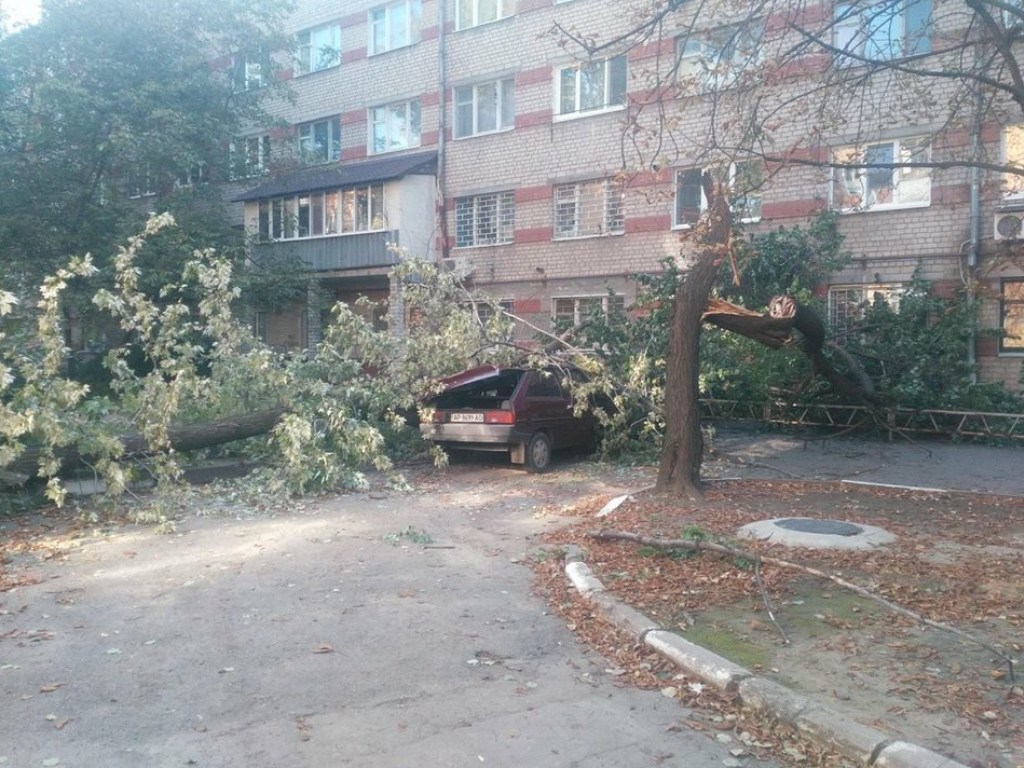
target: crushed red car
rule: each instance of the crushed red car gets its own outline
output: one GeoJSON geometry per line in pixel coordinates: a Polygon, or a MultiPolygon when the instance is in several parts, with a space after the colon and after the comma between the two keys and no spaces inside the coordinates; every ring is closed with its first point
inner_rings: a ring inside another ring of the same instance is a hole
{"type": "Polygon", "coordinates": [[[550,466],[553,450],[573,448],[593,448],[595,439],[595,422],[589,411],[575,416],[572,395],[561,384],[566,375],[574,378],[582,375],[575,369],[552,368],[540,370],[528,368],[485,365],[442,380],[442,390],[424,401],[431,419],[420,424],[422,436],[447,448],[487,451],[508,451],[513,463],[525,465],[530,471],[541,472],[550,466]]]}

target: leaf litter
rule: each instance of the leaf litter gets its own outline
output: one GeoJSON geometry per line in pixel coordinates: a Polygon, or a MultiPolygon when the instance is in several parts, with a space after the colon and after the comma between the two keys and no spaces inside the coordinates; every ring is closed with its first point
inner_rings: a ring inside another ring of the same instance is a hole
{"type": "MultiPolygon", "coordinates": [[[[574,544],[586,549],[588,563],[606,588],[656,622],[858,720],[973,765],[1015,768],[1024,764],[1024,665],[1016,664],[1014,682],[1004,661],[956,636],[925,627],[825,581],[763,563],[759,568],[763,588],[758,586],[751,563],[738,562],[710,553],[663,552],[630,543],[594,540],[592,531],[612,528],[649,537],[680,538],[687,532],[767,556],[783,557],[840,576],[925,617],[966,631],[1015,659],[1024,659],[1020,643],[1024,624],[1024,498],[913,491],[787,480],[731,482],[712,486],[699,504],[647,493],[637,493],[606,518],[595,518],[609,497],[588,497],[560,514],[574,516],[567,526],[545,536],[550,548],[574,544]],[[800,549],[736,538],[736,529],[749,522],[778,517],[834,519],[879,526],[897,535],[895,544],[871,550],[800,549]],[[786,647],[767,619],[763,596],[770,601],[791,644],[786,647]],[[813,653],[815,665],[804,662],[813,653]]],[[[573,629],[624,670],[615,682],[662,689],[676,673],[609,628],[594,607],[566,587],[560,561],[536,562],[540,586],[573,629]]],[[[729,711],[728,698],[682,685],[676,686],[684,703],[715,700],[714,710],[729,711]]],[[[824,765],[839,759],[809,745],[800,745],[801,763],[824,765]]],[[[771,726],[764,740],[779,748],[779,727],[771,726]]]]}

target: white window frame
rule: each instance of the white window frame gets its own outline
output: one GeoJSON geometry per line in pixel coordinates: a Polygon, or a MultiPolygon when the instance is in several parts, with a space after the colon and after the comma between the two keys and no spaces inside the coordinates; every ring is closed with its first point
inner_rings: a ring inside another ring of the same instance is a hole
{"type": "Polygon", "coordinates": [[[296,128],[297,148],[299,160],[304,165],[319,165],[339,161],[341,156],[341,138],[340,115],[301,123],[296,128]],[[327,131],[327,142],[322,158],[316,151],[317,146],[315,138],[317,126],[326,125],[327,131]]]}
{"type": "Polygon", "coordinates": [[[455,225],[456,239],[455,248],[478,248],[510,244],[514,242],[515,216],[515,206],[514,191],[504,191],[457,198],[455,204],[455,225]],[[460,239],[460,235],[465,232],[467,223],[469,227],[469,239],[460,239]]]}
{"type": "Polygon", "coordinates": [[[930,207],[931,201],[931,167],[909,167],[881,168],[857,167],[857,163],[882,165],[919,162],[930,163],[931,146],[926,137],[905,137],[900,139],[886,140],[832,148],[832,159],[836,166],[832,168],[831,207],[842,214],[930,207]],[[873,159],[887,147],[891,160],[873,159]],[[847,168],[840,166],[850,164],[847,168]]]}
{"type": "Polygon", "coordinates": [[[453,136],[456,140],[512,130],[515,122],[515,78],[511,77],[468,85],[455,87],[453,99],[454,118],[453,123],[453,136]],[[481,112],[489,100],[494,104],[494,127],[481,129],[481,112]],[[460,127],[460,112],[468,109],[470,126],[467,132],[460,127]],[[493,96],[489,96],[485,91],[489,87],[493,88],[493,96]]]}
{"type": "Polygon", "coordinates": [[[138,199],[150,197],[154,197],[158,194],[156,180],[149,163],[145,162],[135,167],[128,175],[126,181],[126,185],[128,188],[127,197],[130,199],[138,199]]]}
{"type": "Polygon", "coordinates": [[[829,324],[836,344],[843,345],[850,334],[857,332],[857,324],[863,321],[866,309],[873,303],[877,295],[881,295],[885,301],[894,311],[898,311],[900,299],[907,287],[900,283],[878,283],[876,284],[844,284],[830,285],[828,289],[828,314],[829,324]]]}
{"type": "Polygon", "coordinates": [[[416,98],[412,100],[397,102],[371,107],[368,111],[368,154],[375,155],[415,148],[421,146],[422,134],[422,114],[420,104],[416,98]],[[399,107],[402,111],[401,126],[394,119],[399,107]],[[379,137],[384,143],[383,148],[378,148],[378,129],[380,129],[379,137]]]}
{"type": "Polygon", "coordinates": [[[623,235],[625,231],[625,210],[622,185],[611,178],[601,178],[553,185],[553,240],[568,240],[623,235]],[[587,198],[595,199],[599,185],[602,193],[600,222],[596,231],[585,231],[586,219],[594,218],[590,210],[591,216],[587,216],[588,211],[582,208],[588,203],[587,198]],[[568,206],[573,206],[571,226],[565,227],[569,220],[561,211],[569,211],[568,206]]]}
{"type": "Polygon", "coordinates": [[[269,133],[255,136],[241,137],[231,142],[229,149],[229,180],[235,180],[249,178],[265,175],[269,172],[269,164],[271,149],[271,141],[269,133]]]}
{"type": "MultiPolygon", "coordinates": [[[[707,210],[708,203],[700,179],[703,174],[709,168],[695,167],[688,167],[675,169],[673,182],[674,186],[673,198],[672,229],[690,229],[696,222],[698,217],[707,210]],[[700,196],[697,217],[692,221],[681,220],[680,191],[681,193],[680,177],[684,174],[698,174],[697,181],[700,196]]],[[[740,197],[748,201],[754,201],[756,205],[756,213],[752,215],[741,215],[736,219],[741,223],[755,223],[761,221],[763,200],[761,189],[757,187],[737,196],[730,204],[735,215],[741,208],[737,201],[740,197]]],[[[731,192],[736,189],[740,166],[750,163],[757,167],[759,176],[762,172],[760,160],[752,159],[731,162],[726,166],[728,175],[728,186],[731,192]]],[[[743,203],[742,210],[748,210],[749,203],[743,203]]]]}
{"type": "Polygon", "coordinates": [[[308,239],[363,234],[387,230],[385,188],[383,181],[368,184],[261,199],[257,201],[257,214],[255,231],[262,241],[308,239]]]}
{"type": "MultiPolygon", "coordinates": [[[[1002,157],[1004,164],[1020,166],[1024,170],[1024,124],[1005,125],[1002,132],[1002,157]]],[[[1003,176],[1003,197],[1007,199],[1018,200],[1024,199],[1024,173],[1020,174],[1005,172],[1003,176]]]]}
{"type": "Polygon", "coordinates": [[[604,293],[585,295],[557,296],[552,298],[551,309],[552,324],[557,325],[560,320],[572,319],[572,326],[578,326],[590,316],[589,308],[600,302],[603,314],[606,320],[614,310],[625,310],[625,297],[621,294],[613,294],[604,293]],[[571,314],[564,310],[568,302],[572,302],[571,314]]]}
{"type": "Polygon", "coordinates": [[[300,31],[297,35],[297,49],[295,67],[295,74],[300,77],[339,66],[341,62],[341,28],[339,23],[334,22],[313,27],[300,31]]]}
{"type": "Polygon", "coordinates": [[[469,29],[496,22],[513,15],[515,11],[515,0],[457,0],[455,19],[457,30],[469,29]],[[493,16],[489,13],[493,8],[493,16]]]}
{"type": "Polygon", "coordinates": [[[1024,356],[1024,277],[1010,277],[1001,279],[1000,284],[999,317],[999,327],[1003,334],[999,339],[999,356],[1014,357],[1024,356]],[[1007,345],[1005,333],[1011,320],[1007,304],[1012,305],[1013,313],[1012,324],[1021,328],[1021,336],[1014,336],[1013,346],[1007,345]],[[1015,298],[1007,299],[1007,287],[1010,283],[1018,287],[1022,294],[1020,299],[1015,298]]]}
{"type": "Polygon", "coordinates": [[[372,56],[407,47],[418,43],[421,37],[422,0],[396,0],[379,6],[368,11],[368,55],[372,56]],[[399,31],[404,31],[404,39],[398,36],[399,31]],[[378,41],[377,31],[382,41],[378,41]]]}
{"type": "Polygon", "coordinates": [[[676,45],[677,69],[677,80],[682,87],[691,89],[696,93],[706,93],[728,89],[737,85],[744,73],[763,64],[763,22],[750,21],[742,24],[726,26],[711,30],[690,33],[677,38],[676,45]]]}
{"type": "Polygon", "coordinates": [[[232,60],[232,90],[237,93],[261,89],[267,84],[269,61],[256,60],[239,54],[232,60]]]}
{"type": "Polygon", "coordinates": [[[933,0],[903,0],[899,13],[891,12],[896,6],[893,0],[881,0],[872,5],[863,0],[863,5],[848,1],[835,3],[832,31],[833,62],[837,67],[861,66],[870,61],[888,61],[931,52],[931,32],[928,20],[913,19],[918,29],[908,29],[908,9],[914,6],[921,6],[916,10],[927,10],[930,18],[933,0]],[[884,49],[876,40],[876,35],[887,44],[884,49]]]}
{"type": "Polygon", "coordinates": [[[627,56],[621,55],[589,62],[576,63],[558,68],[555,75],[555,93],[554,118],[555,122],[576,119],[580,117],[623,110],[627,101],[629,72],[627,56]],[[601,69],[602,87],[601,102],[598,106],[583,106],[583,84],[585,73],[599,66],[601,69]],[[566,81],[571,78],[572,87],[572,107],[568,108],[563,104],[566,81]],[[621,83],[615,83],[616,74],[621,76],[621,83]],[[616,85],[621,86],[621,93],[615,93],[616,85]],[[616,71],[620,66],[622,71],[616,71]]]}

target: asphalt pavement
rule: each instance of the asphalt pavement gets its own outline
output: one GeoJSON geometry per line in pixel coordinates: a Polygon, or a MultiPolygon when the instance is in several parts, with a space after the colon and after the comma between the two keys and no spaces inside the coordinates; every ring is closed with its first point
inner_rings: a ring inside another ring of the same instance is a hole
{"type": "MultiPolygon", "coordinates": [[[[526,766],[643,767],[659,765],[722,766],[728,747],[684,726],[686,709],[657,693],[616,685],[615,669],[583,646],[531,589],[532,573],[524,562],[533,546],[530,537],[556,522],[537,509],[571,501],[579,494],[616,491],[615,477],[600,479],[565,465],[541,478],[507,467],[480,463],[433,476],[419,492],[344,495],[269,517],[190,517],[170,536],[137,526],[96,531],[75,540],[56,534],[44,541],[54,548],[15,555],[9,567],[39,582],[0,594],[0,767],[162,768],[204,765],[219,768],[526,766]]],[[[15,525],[7,520],[0,535],[12,535],[15,525]]]]}

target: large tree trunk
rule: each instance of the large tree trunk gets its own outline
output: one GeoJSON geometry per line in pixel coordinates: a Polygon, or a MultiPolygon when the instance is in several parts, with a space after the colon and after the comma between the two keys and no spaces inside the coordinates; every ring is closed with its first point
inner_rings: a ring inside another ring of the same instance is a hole
{"type": "Polygon", "coordinates": [[[657,492],[668,492],[693,498],[702,498],[700,474],[703,451],[699,406],[699,346],[703,315],[719,267],[728,254],[731,219],[727,196],[714,186],[709,175],[705,174],[703,181],[706,197],[710,201],[708,217],[698,225],[695,235],[698,248],[696,261],[679,286],[673,304],[666,375],[665,408],[665,433],[656,488],[657,492]]]}
{"type": "MultiPolygon", "coordinates": [[[[284,411],[278,408],[207,422],[169,427],[170,447],[177,452],[186,452],[223,444],[267,433],[274,427],[284,411]]],[[[10,483],[20,478],[24,480],[36,475],[43,451],[30,448],[21,453],[12,463],[3,468],[3,475],[0,480],[10,483]]],[[[147,455],[153,453],[143,436],[137,433],[128,433],[119,438],[124,448],[123,454],[125,458],[147,455]]],[[[95,458],[87,454],[83,455],[75,447],[56,451],[64,472],[80,467],[95,458]]]]}

